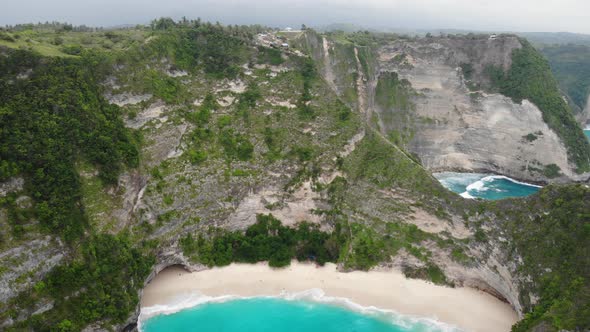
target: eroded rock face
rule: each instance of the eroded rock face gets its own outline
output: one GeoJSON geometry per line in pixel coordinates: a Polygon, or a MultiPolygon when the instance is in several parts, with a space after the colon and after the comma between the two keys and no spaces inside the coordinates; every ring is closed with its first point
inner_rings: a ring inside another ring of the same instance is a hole
{"type": "Polygon", "coordinates": [[[160,123],[163,123],[167,121],[167,119],[164,114],[168,109],[164,103],[159,101],[152,104],[147,108],[143,110],[134,118],[126,120],[125,125],[130,128],[136,129],[140,128],[152,120],[159,120],[160,123]]]}
{"type": "MultiPolygon", "coordinates": [[[[451,38],[423,39],[416,41],[400,40],[379,49],[379,70],[397,72],[400,78],[408,80],[419,95],[413,98],[414,108],[414,135],[407,148],[420,157],[424,166],[431,170],[489,171],[532,181],[553,181],[544,176],[542,171],[546,165],[556,164],[567,178],[575,178],[574,166],[569,163],[566,149],[562,142],[543,120],[541,111],[532,103],[525,100],[520,104],[514,103],[511,99],[498,94],[488,94],[482,91],[470,91],[466,85],[460,65],[468,62],[473,68],[472,78],[485,87],[487,79],[483,73],[487,66],[492,65],[506,69],[510,68],[512,51],[521,47],[517,37],[504,37],[493,40],[484,38],[476,40],[455,39],[451,38]]],[[[398,111],[394,109],[376,109],[381,114],[398,111]]]]}
{"type": "Polygon", "coordinates": [[[418,102],[417,113],[421,116],[433,119],[434,123],[418,123],[414,139],[409,144],[410,150],[419,156],[424,166],[433,171],[455,169],[469,171],[484,170],[530,180],[548,180],[538,172],[531,172],[532,168],[543,169],[544,165],[557,164],[564,174],[570,177],[574,176],[573,167],[569,164],[566,149],[557,136],[543,120],[540,110],[534,105],[526,100],[521,104],[516,104],[506,97],[496,94],[483,96],[473,104],[464,99],[465,103],[440,103],[441,99],[423,99],[418,102]],[[531,133],[536,138],[530,142],[526,137],[531,133]]]}
{"type": "Polygon", "coordinates": [[[319,200],[319,194],[311,189],[311,181],[307,181],[292,194],[288,194],[277,188],[267,188],[256,193],[251,193],[243,199],[235,211],[230,216],[227,221],[227,227],[230,229],[245,229],[255,223],[257,214],[272,214],[280,220],[282,220],[284,225],[291,226],[304,221],[318,223],[320,222],[320,216],[312,212],[318,208],[316,200],[319,200]]]}
{"type": "Polygon", "coordinates": [[[484,291],[510,304],[520,317],[522,317],[524,309],[519,297],[521,280],[517,277],[517,272],[518,262],[510,260],[502,250],[499,250],[497,246],[483,245],[471,248],[469,256],[480,261],[472,266],[467,266],[457,263],[443,253],[435,250],[432,251],[436,261],[444,270],[446,277],[454,282],[458,286],[470,287],[484,291]]]}
{"type": "Polygon", "coordinates": [[[0,273],[0,302],[5,303],[10,299],[14,297],[21,291],[30,287],[39,280],[54,267],[61,263],[66,251],[60,240],[48,236],[33,240],[0,253],[0,266],[2,266],[2,273],[0,273]]]}
{"type": "Polygon", "coordinates": [[[115,104],[118,106],[134,105],[148,100],[152,98],[151,94],[136,95],[129,93],[121,93],[123,94],[107,95],[106,97],[110,103],[115,104]]]}

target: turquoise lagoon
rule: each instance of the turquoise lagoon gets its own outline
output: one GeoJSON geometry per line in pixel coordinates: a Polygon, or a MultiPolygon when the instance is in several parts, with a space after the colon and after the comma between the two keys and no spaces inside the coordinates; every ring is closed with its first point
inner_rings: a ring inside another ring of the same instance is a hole
{"type": "Polygon", "coordinates": [[[584,130],[585,135],[587,136],[590,141],[590,128],[588,128],[584,130]]]}
{"type": "Polygon", "coordinates": [[[495,200],[512,197],[524,197],[536,193],[541,187],[536,185],[520,182],[505,176],[474,173],[464,173],[444,172],[433,174],[446,188],[466,198],[478,198],[491,200],[495,200]]]}
{"type": "Polygon", "coordinates": [[[459,331],[451,326],[428,319],[416,319],[374,309],[361,309],[353,310],[345,305],[339,305],[308,300],[295,300],[276,297],[255,297],[226,299],[219,301],[210,301],[175,312],[157,314],[146,319],[141,319],[140,332],[190,331],[201,332],[243,332],[247,331],[266,332],[393,332],[459,331]]]}

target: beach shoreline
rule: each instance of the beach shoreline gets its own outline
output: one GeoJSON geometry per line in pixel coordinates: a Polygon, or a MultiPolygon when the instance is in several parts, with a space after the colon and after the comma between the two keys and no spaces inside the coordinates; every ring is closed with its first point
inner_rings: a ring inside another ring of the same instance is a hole
{"type": "Polygon", "coordinates": [[[435,285],[426,281],[406,278],[398,271],[369,271],[338,272],[335,264],[327,264],[323,268],[309,263],[292,262],[289,267],[278,269],[270,268],[266,263],[250,264],[232,264],[228,266],[190,273],[179,267],[168,268],[156,276],[144,289],[141,304],[140,325],[141,320],[160,313],[169,313],[204,302],[225,300],[243,297],[258,297],[273,296],[278,297],[301,296],[307,294],[304,298],[326,297],[348,301],[353,306],[378,309],[420,319],[430,319],[454,326],[462,330],[487,332],[508,331],[518,319],[516,312],[507,304],[484,292],[469,288],[453,288],[435,285]]]}

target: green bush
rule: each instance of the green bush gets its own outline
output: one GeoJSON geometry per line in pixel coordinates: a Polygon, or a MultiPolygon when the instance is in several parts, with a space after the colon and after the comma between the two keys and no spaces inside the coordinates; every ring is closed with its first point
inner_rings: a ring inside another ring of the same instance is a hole
{"type": "Polygon", "coordinates": [[[193,71],[197,68],[201,68],[209,75],[220,78],[227,77],[235,77],[240,71],[239,66],[248,60],[251,50],[246,46],[251,40],[251,33],[245,29],[231,30],[225,27],[196,21],[186,24],[177,24],[170,19],[160,20],[152,24],[155,34],[158,38],[152,41],[147,48],[143,48],[142,52],[154,53],[158,56],[171,57],[175,65],[180,69],[193,71]]]}
{"type": "Polygon", "coordinates": [[[561,45],[543,46],[540,51],[548,58],[552,71],[560,85],[578,108],[582,110],[585,108],[590,90],[590,47],[579,45],[569,44],[567,45],[561,45]]]}
{"type": "Polygon", "coordinates": [[[0,40],[2,40],[10,42],[14,42],[16,41],[13,36],[6,32],[0,31],[0,40]]]}
{"type": "Polygon", "coordinates": [[[207,158],[208,156],[206,152],[204,151],[199,150],[195,150],[191,149],[188,153],[191,163],[196,164],[200,164],[204,162],[207,158]]]}
{"type": "Polygon", "coordinates": [[[224,149],[226,156],[231,159],[238,159],[244,161],[250,160],[253,156],[254,148],[253,144],[245,137],[243,135],[234,133],[233,129],[226,129],[220,134],[219,139],[220,143],[224,149]]]}
{"type": "Polygon", "coordinates": [[[171,77],[169,77],[154,70],[152,70],[147,72],[145,80],[146,79],[150,87],[150,91],[157,97],[163,100],[168,103],[175,103],[179,97],[182,88],[178,81],[171,77]]]}
{"type": "Polygon", "coordinates": [[[460,66],[462,70],[463,75],[466,80],[471,80],[473,76],[474,73],[474,69],[472,64],[470,63],[461,63],[460,66]]]}
{"type": "Polygon", "coordinates": [[[313,260],[321,265],[327,262],[334,262],[339,256],[339,246],[334,244],[335,238],[330,234],[320,231],[318,225],[302,222],[295,229],[281,225],[280,221],[270,215],[257,215],[257,223],[247,228],[245,232],[230,232],[219,229],[214,230],[207,239],[201,235],[196,239],[189,234],[180,239],[181,248],[186,255],[210,266],[221,266],[236,262],[254,263],[261,261],[268,261],[270,266],[277,267],[282,267],[290,264],[291,259],[296,258],[301,261],[308,260],[313,260]]]}
{"type": "Polygon", "coordinates": [[[555,164],[548,164],[550,165],[545,165],[543,172],[544,175],[549,178],[554,178],[560,176],[561,174],[560,172],[561,170],[559,166],[555,164]]]}

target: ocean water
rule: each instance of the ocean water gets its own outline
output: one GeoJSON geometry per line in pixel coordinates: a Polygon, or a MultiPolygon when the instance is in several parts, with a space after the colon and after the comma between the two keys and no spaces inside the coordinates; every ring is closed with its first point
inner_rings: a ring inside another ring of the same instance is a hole
{"type": "Polygon", "coordinates": [[[524,197],[535,193],[542,187],[517,181],[505,176],[474,173],[464,173],[444,172],[432,174],[441,182],[441,184],[450,190],[457,193],[466,198],[479,198],[491,200],[495,200],[512,197],[524,197]]]}
{"type": "Polygon", "coordinates": [[[590,128],[588,128],[584,130],[585,135],[587,136],[590,141],[590,128]]]}
{"type": "Polygon", "coordinates": [[[292,300],[275,297],[256,297],[252,298],[238,298],[220,301],[209,301],[195,306],[171,313],[155,315],[145,320],[140,319],[140,332],[194,331],[199,332],[244,332],[248,331],[265,332],[404,332],[418,332],[459,331],[451,326],[426,319],[417,319],[377,310],[353,310],[344,306],[298,299],[292,300]]]}

